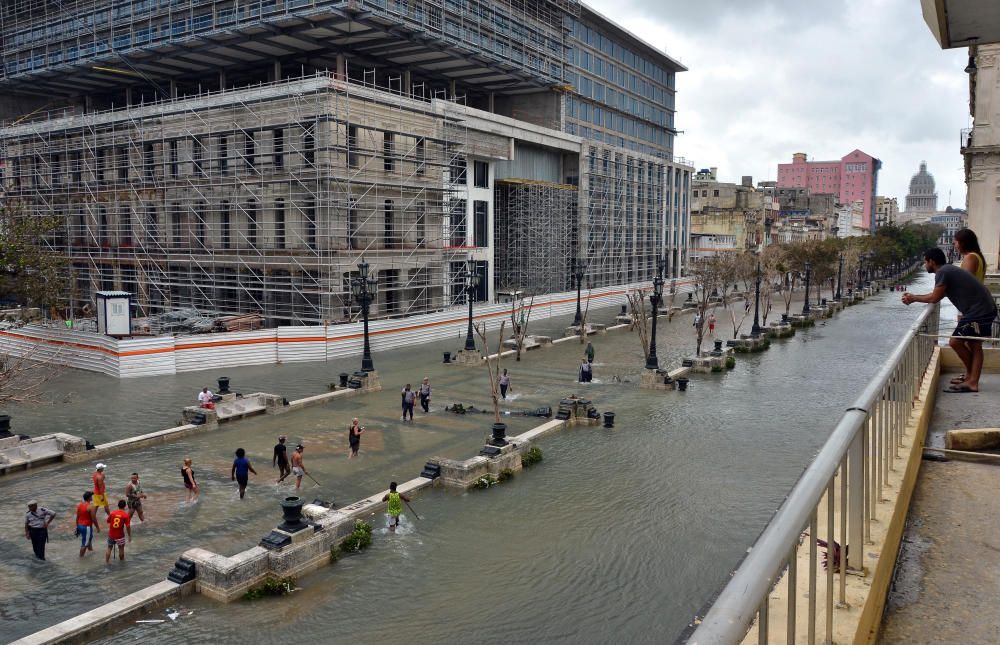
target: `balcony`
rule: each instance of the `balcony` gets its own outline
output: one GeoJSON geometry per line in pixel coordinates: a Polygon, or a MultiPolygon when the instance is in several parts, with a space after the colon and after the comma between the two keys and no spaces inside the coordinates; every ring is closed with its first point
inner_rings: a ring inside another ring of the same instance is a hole
{"type": "Polygon", "coordinates": [[[964,128],[960,130],[960,149],[963,150],[972,147],[973,137],[973,128],[964,128]]]}

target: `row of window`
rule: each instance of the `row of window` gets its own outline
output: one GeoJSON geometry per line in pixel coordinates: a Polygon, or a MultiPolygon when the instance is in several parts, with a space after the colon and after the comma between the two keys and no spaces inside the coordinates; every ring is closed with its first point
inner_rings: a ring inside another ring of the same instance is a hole
{"type": "Polygon", "coordinates": [[[572,122],[566,122],[566,132],[593,141],[649,155],[667,159],[673,158],[670,149],[672,145],[672,136],[668,132],[666,138],[667,143],[665,147],[652,146],[642,142],[617,136],[612,132],[605,132],[572,122]]]}
{"type": "Polygon", "coordinates": [[[587,101],[583,101],[574,97],[568,97],[566,101],[566,116],[605,127],[630,136],[643,138],[644,140],[651,141],[657,136],[653,132],[662,132],[666,134],[666,129],[672,125],[672,114],[666,123],[659,123],[661,127],[651,126],[645,122],[651,120],[640,114],[623,109],[626,115],[612,108],[594,105],[587,101]],[[643,117],[642,121],[627,114],[643,117]]]}
{"type": "MultiPolygon", "coordinates": [[[[640,75],[629,72],[585,51],[569,49],[567,59],[569,64],[589,73],[612,84],[659,104],[668,104],[673,105],[674,95],[672,91],[647,80],[640,75]]],[[[573,75],[567,73],[566,78],[567,82],[573,83],[573,75]]]]}
{"type": "Polygon", "coordinates": [[[674,72],[667,70],[637,54],[595,29],[576,20],[570,19],[570,25],[571,34],[575,39],[592,47],[613,59],[638,71],[645,76],[671,88],[674,86],[674,72]]]}
{"type": "Polygon", "coordinates": [[[571,79],[570,83],[575,87],[576,92],[580,95],[625,111],[665,127],[673,127],[673,94],[668,102],[668,111],[645,101],[635,98],[582,75],[568,74],[571,79]]]}

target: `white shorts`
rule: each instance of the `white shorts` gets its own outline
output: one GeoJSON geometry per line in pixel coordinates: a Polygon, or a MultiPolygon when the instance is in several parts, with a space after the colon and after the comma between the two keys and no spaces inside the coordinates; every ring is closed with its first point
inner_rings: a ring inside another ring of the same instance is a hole
{"type": "Polygon", "coordinates": [[[296,466],[292,467],[292,474],[299,477],[303,476],[305,473],[303,468],[301,467],[296,466]]]}

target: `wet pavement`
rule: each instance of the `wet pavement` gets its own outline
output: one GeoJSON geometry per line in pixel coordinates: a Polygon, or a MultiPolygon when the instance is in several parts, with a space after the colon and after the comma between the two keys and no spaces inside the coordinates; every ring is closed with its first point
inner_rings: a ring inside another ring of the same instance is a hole
{"type": "MultiPolygon", "coordinates": [[[[911,505],[884,618],[881,642],[887,644],[951,643],[992,644],[1000,642],[1000,612],[996,606],[1000,595],[1000,517],[1000,465],[957,460],[939,461],[925,459],[922,463],[911,505]]],[[[944,432],[957,428],[995,427],[1000,416],[1000,374],[986,374],[980,381],[980,394],[939,394],[927,441],[930,446],[944,446],[944,432]]],[[[956,373],[942,373],[942,388],[956,373]]]]}

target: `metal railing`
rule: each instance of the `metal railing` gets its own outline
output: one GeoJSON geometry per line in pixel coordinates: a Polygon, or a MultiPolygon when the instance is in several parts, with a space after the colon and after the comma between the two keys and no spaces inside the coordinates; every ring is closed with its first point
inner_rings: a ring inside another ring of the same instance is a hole
{"type": "MultiPolygon", "coordinates": [[[[824,538],[829,546],[825,576],[824,642],[833,642],[835,573],[839,579],[838,606],[845,606],[846,568],[835,564],[838,554],[833,545],[839,543],[839,557],[847,559],[846,576],[863,570],[866,546],[889,473],[897,468],[898,453],[912,408],[937,340],[926,335],[938,333],[939,305],[927,305],[860,396],[848,408],[813,462],[809,465],[687,642],[693,645],[728,645],[742,642],[757,618],[759,643],[768,644],[768,611],[771,592],[785,572],[790,590],[797,589],[799,536],[809,531],[808,598],[800,602],[808,603],[807,642],[811,645],[817,640],[817,539],[824,538]],[[824,493],[826,521],[825,535],[816,533],[824,493]],[[839,504],[839,517],[835,519],[835,509],[839,504]]],[[[796,616],[802,593],[788,592],[786,643],[796,643],[796,616]]]]}

